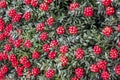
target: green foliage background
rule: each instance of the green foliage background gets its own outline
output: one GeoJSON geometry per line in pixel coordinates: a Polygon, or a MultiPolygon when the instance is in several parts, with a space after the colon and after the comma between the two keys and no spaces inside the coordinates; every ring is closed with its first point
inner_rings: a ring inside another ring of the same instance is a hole
{"type": "MultiPolygon", "coordinates": [[[[34,8],[23,3],[23,0],[6,0],[8,5],[6,9],[0,9],[0,16],[4,19],[6,24],[10,23],[12,19],[7,16],[7,11],[12,8],[16,8],[17,12],[23,13],[27,11],[31,11],[32,12],[31,19],[30,21],[21,20],[19,23],[15,23],[14,25],[14,29],[11,33],[11,36],[15,39],[17,39],[19,35],[16,31],[18,29],[22,29],[23,31],[22,35],[19,36],[25,40],[30,39],[33,44],[33,47],[29,50],[24,48],[23,46],[18,49],[13,47],[12,51],[8,54],[14,53],[17,55],[18,59],[22,56],[26,55],[29,59],[32,65],[32,67],[39,67],[40,69],[40,76],[36,77],[31,76],[31,80],[46,80],[45,76],[43,75],[45,70],[49,68],[54,68],[56,72],[55,78],[51,79],[52,80],[70,80],[70,77],[74,75],[74,69],[79,66],[84,68],[85,70],[85,76],[80,80],[100,80],[100,74],[96,73],[98,74],[92,73],[89,69],[90,65],[102,59],[108,61],[108,70],[111,74],[110,76],[110,80],[118,80],[119,77],[120,79],[120,76],[116,75],[113,70],[115,65],[119,63],[120,63],[120,57],[116,60],[111,60],[109,57],[109,50],[114,47],[120,52],[120,50],[117,46],[117,42],[120,36],[120,33],[117,32],[117,26],[120,22],[120,0],[114,0],[111,5],[115,8],[116,12],[113,16],[106,16],[104,6],[98,1],[100,0],[54,0],[54,1],[50,6],[49,11],[47,12],[40,11],[38,7],[34,8]],[[69,62],[67,66],[63,68],[60,64],[59,58],[61,55],[58,47],[52,50],[54,50],[58,52],[58,56],[55,60],[51,60],[47,58],[47,53],[43,52],[42,47],[43,43],[48,43],[53,39],[57,39],[59,43],[59,45],[63,45],[64,44],[68,46],[69,46],[69,52],[65,55],[69,58],[69,62]],[[36,24],[40,22],[45,22],[48,17],[49,17],[52,16],[56,19],[54,25],[50,26],[45,25],[45,30],[49,35],[49,39],[43,42],[40,41],[38,36],[42,32],[36,32],[36,24]],[[67,34],[61,35],[62,36],[57,35],[55,31],[57,27],[62,25],[65,26],[66,30],[67,31],[69,26],[71,25],[75,25],[79,29],[78,34],[79,35],[71,35],[67,32],[65,33],[67,34]],[[85,50],[85,55],[83,59],[81,60],[76,60],[74,54],[74,50],[79,47],[80,47],[85,50]],[[94,10],[94,16],[90,18],[84,17],[83,13],[83,9],[87,6],[92,6],[94,10]],[[106,25],[110,26],[114,29],[114,33],[109,37],[106,37],[102,35],[101,31],[106,25]],[[92,47],[95,45],[100,45],[103,50],[102,54],[99,56],[94,55],[92,51],[92,47]],[[69,4],[75,1],[80,4],[80,8],[71,13],[69,10],[69,4]],[[40,59],[34,61],[31,57],[31,53],[35,50],[36,50],[40,51],[41,55],[40,59]]],[[[5,61],[4,61],[0,63],[1,67],[4,63],[9,65],[9,73],[5,76],[11,79],[12,80],[12,78],[20,80],[26,80],[25,75],[26,75],[28,70],[27,69],[24,71],[24,76],[18,78],[16,74],[15,69],[12,68],[10,63],[5,61]]],[[[0,51],[3,51],[3,45],[7,43],[8,43],[6,38],[5,40],[0,42],[1,46],[0,47],[0,51]]],[[[39,4],[43,2],[43,0],[39,0],[39,4]]]]}

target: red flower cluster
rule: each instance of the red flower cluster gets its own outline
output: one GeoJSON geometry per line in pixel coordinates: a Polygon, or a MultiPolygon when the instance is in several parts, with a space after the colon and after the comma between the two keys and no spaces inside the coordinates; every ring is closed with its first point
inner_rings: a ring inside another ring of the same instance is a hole
{"type": "Polygon", "coordinates": [[[6,44],[4,45],[4,49],[6,52],[10,52],[12,48],[10,44],[6,44]]]}
{"type": "Polygon", "coordinates": [[[25,56],[24,56],[20,58],[20,62],[25,68],[29,68],[31,65],[31,64],[27,57],[25,56]]]}
{"type": "Polygon", "coordinates": [[[69,7],[70,11],[72,11],[78,8],[79,8],[79,4],[76,2],[72,2],[74,3],[71,3],[69,7]]]}
{"type": "Polygon", "coordinates": [[[108,80],[110,76],[109,72],[107,70],[107,62],[105,60],[101,60],[99,61],[95,64],[92,64],[90,67],[90,71],[94,72],[95,73],[101,72],[99,71],[102,70],[101,74],[101,78],[104,80],[108,80]]]}
{"type": "Polygon", "coordinates": [[[7,66],[8,65],[3,65],[0,69],[0,79],[3,79],[5,75],[8,71],[9,70],[7,66]]]}
{"type": "Polygon", "coordinates": [[[105,36],[109,37],[113,31],[111,27],[107,26],[102,30],[102,32],[105,36]]]}
{"type": "Polygon", "coordinates": [[[75,74],[78,78],[82,78],[84,75],[84,69],[80,67],[79,67],[75,69],[75,74]]]}
{"type": "Polygon", "coordinates": [[[101,0],[103,5],[106,7],[110,5],[111,4],[111,0],[101,0]]]}
{"type": "Polygon", "coordinates": [[[60,51],[62,54],[66,54],[68,51],[68,47],[66,45],[62,45],[61,47],[60,45],[60,51]]]}
{"type": "Polygon", "coordinates": [[[60,59],[60,61],[63,67],[65,67],[68,63],[68,57],[64,56],[61,56],[60,59]]]}
{"type": "Polygon", "coordinates": [[[33,76],[37,76],[40,72],[39,68],[32,68],[32,74],[33,76]]]}
{"type": "Polygon", "coordinates": [[[86,7],[84,10],[84,16],[88,17],[92,17],[94,12],[93,11],[92,7],[86,7]]]}
{"type": "Polygon", "coordinates": [[[75,53],[76,59],[82,59],[84,54],[84,50],[80,48],[77,48],[74,53],[75,53]]]}
{"type": "Polygon", "coordinates": [[[60,35],[65,33],[65,29],[64,26],[59,26],[56,30],[57,34],[59,34],[60,35]]]}
{"type": "Polygon", "coordinates": [[[117,75],[120,75],[120,64],[119,64],[115,66],[114,70],[117,75]]]}
{"type": "Polygon", "coordinates": [[[46,78],[50,79],[50,78],[54,77],[55,73],[56,72],[52,69],[50,69],[46,71],[45,74],[46,78]]]}
{"type": "Polygon", "coordinates": [[[4,52],[0,52],[0,61],[4,60],[8,60],[8,54],[4,52]]]}
{"type": "Polygon", "coordinates": [[[108,80],[110,76],[109,72],[107,71],[103,71],[101,74],[101,78],[104,80],[108,80]]]}
{"type": "Polygon", "coordinates": [[[39,7],[40,9],[40,10],[44,11],[48,11],[49,7],[50,6],[46,3],[41,3],[39,7]]]}
{"type": "Polygon", "coordinates": [[[26,21],[30,20],[31,16],[31,13],[29,12],[25,12],[23,16],[23,19],[24,17],[26,21]]]}
{"type": "Polygon", "coordinates": [[[50,47],[57,47],[59,43],[58,42],[57,40],[52,40],[50,43],[50,47]]]}
{"type": "Polygon", "coordinates": [[[115,59],[117,59],[119,55],[118,51],[116,50],[118,49],[113,48],[115,49],[111,49],[109,54],[110,58],[115,59]]]}
{"type": "Polygon", "coordinates": [[[30,40],[26,40],[24,43],[24,47],[29,49],[30,47],[31,49],[32,44],[30,40]]]}
{"type": "Polygon", "coordinates": [[[11,62],[13,67],[17,67],[19,63],[15,54],[10,54],[9,57],[10,62],[11,62]]]}
{"type": "Polygon", "coordinates": [[[43,51],[48,53],[50,50],[50,45],[46,43],[47,44],[43,44],[42,47],[43,51]]]}
{"type": "Polygon", "coordinates": [[[70,26],[68,30],[70,34],[77,34],[78,32],[78,30],[76,26],[70,26]]]}
{"type": "Polygon", "coordinates": [[[52,59],[56,59],[55,58],[57,54],[57,52],[53,51],[49,53],[48,54],[48,58],[52,59]]]}
{"type": "Polygon", "coordinates": [[[44,32],[39,35],[39,39],[42,41],[46,41],[44,40],[48,39],[48,35],[47,32],[44,32]]]}
{"type": "Polygon", "coordinates": [[[99,69],[97,65],[96,64],[92,64],[90,67],[90,69],[91,71],[96,73],[99,72],[99,69]]]}
{"type": "Polygon", "coordinates": [[[37,51],[33,51],[35,52],[32,52],[32,58],[35,59],[39,59],[40,55],[41,54],[37,51]]]}
{"type": "Polygon", "coordinates": [[[49,17],[46,21],[47,25],[49,26],[53,25],[53,24],[55,21],[53,17],[49,17]]]}
{"type": "Polygon", "coordinates": [[[75,76],[74,76],[70,79],[73,80],[80,80],[75,76]]]}
{"type": "Polygon", "coordinates": [[[0,8],[6,8],[7,6],[7,4],[5,0],[1,0],[0,3],[0,8]]]}
{"type": "Polygon", "coordinates": [[[115,13],[114,7],[107,7],[106,10],[106,15],[111,16],[115,13]]]}
{"type": "Polygon", "coordinates": [[[18,76],[22,76],[23,75],[24,67],[22,66],[18,66],[17,68],[16,66],[16,71],[18,75],[18,76]]]}
{"type": "Polygon", "coordinates": [[[107,64],[107,61],[103,60],[101,60],[97,62],[97,64],[98,68],[102,70],[106,70],[108,62],[107,64]]]}
{"type": "Polygon", "coordinates": [[[43,31],[44,30],[44,26],[45,26],[44,22],[40,22],[42,23],[37,24],[36,29],[38,31],[43,31]]]}
{"type": "Polygon", "coordinates": [[[27,5],[31,5],[32,7],[36,7],[38,4],[38,0],[24,0],[24,3],[27,5]]]}
{"type": "Polygon", "coordinates": [[[97,45],[96,44],[93,48],[93,52],[97,55],[99,55],[102,51],[101,47],[97,45]]]}

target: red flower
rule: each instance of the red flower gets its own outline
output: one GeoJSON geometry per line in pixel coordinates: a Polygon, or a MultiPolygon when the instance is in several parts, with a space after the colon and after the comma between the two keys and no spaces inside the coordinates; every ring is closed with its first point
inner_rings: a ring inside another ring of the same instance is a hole
{"type": "Polygon", "coordinates": [[[106,7],[110,5],[111,4],[111,0],[102,0],[102,4],[106,7]]]}
{"type": "Polygon", "coordinates": [[[13,25],[11,23],[7,25],[5,29],[6,32],[9,32],[13,30],[13,25]]]}
{"type": "Polygon", "coordinates": [[[43,44],[42,48],[44,52],[47,52],[47,54],[50,50],[50,45],[46,43],[44,44],[43,44]]]}
{"type": "Polygon", "coordinates": [[[29,49],[30,47],[31,49],[32,44],[30,40],[26,40],[24,43],[24,47],[29,49]]]}
{"type": "Polygon", "coordinates": [[[24,67],[22,66],[18,66],[17,68],[16,66],[16,71],[18,75],[18,76],[22,76],[23,75],[24,67]]]}
{"type": "Polygon", "coordinates": [[[109,54],[110,58],[115,59],[117,59],[119,55],[118,51],[116,51],[118,50],[114,48],[110,50],[109,54]]]}
{"type": "Polygon", "coordinates": [[[0,25],[0,32],[2,32],[5,28],[5,26],[4,25],[0,25]]]}
{"type": "Polygon", "coordinates": [[[78,30],[76,26],[70,26],[68,30],[70,34],[77,34],[78,32],[78,30]]]}
{"type": "Polygon", "coordinates": [[[21,58],[20,56],[20,63],[23,64],[25,64],[23,63],[28,61],[28,60],[26,56],[22,56],[21,58]]]}
{"type": "Polygon", "coordinates": [[[93,48],[93,52],[97,55],[99,55],[102,51],[101,47],[97,45],[96,44],[93,48]]]}
{"type": "Polygon", "coordinates": [[[0,79],[3,80],[4,78],[4,73],[3,75],[2,71],[0,71],[0,79]]]}
{"type": "Polygon", "coordinates": [[[16,15],[12,17],[12,22],[17,23],[15,22],[19,22],[22,16],[20,15],[22,14],[14,14],[16,15]]]}
{"type": "Polygon", "coordinates": [[[11,62],[13,67],[17,67],[19,63],[17,59],[16,61],[11,62]]]}
{"type": "Polygon", "coordinates": [[[9,56],[9,60],[12,62],[17,61],[17,58],[15,54],[10,54],[9,56]]]}
{"type": "Polygon", "coordinates": [[[8,68],[7,65],[3,65],[0,70],[2,73],[2,74],[6,74],[8,72],[8,68]]]}
{"type": "Polygon", "coordinates": [[[53,51],[49,53],[48,54],[48,58],[52,59],[56,59],[55,58],[57,54],[57,52],[53,51]]]}
{"type": "Polygon", "coordinates": [[[120,31],[120,23],[117,28],[118,30],[119,33],[120,31]]]}
{"type": "Polygon", "coordinates": [[[44,40],[48,39],[48,35],[47,32],[44,32],[39,35],[39,39],[42,41],[46,41],[44,40]]]}
{"type": "Polygon", "coordinates": [[[111,16],[115,13],[115,11],[114,7],[107,7],[106,10],[106,15],[111,16]]]}
{"type": "Polygon", "coordinates": [[[31,4],[31,0],[24,0],[24,2],[26,5],[30,5],[31,4]]]}
{"type": "Polygon", "coordinates": [[[120,64],[119,64],[115,66],[114,70],[117,75],[120,75],[120,64]]]}
{"type": "Polygon", "coordinates": [[[31,13],[29,12],[25,12],[23,16],[23,19],[24,17],[26,21],[30,20],[31,16],[31,13]]]}
{"type": "Polygon", "coordinates": [[[60,53],[65,54],[68,52],[68,46],[64,45],[60,46],[60,50],[59,48],[60,52],[60,53]]]}
{"type": "Polygon", "coordinates": [[[3,60],[2,55],[4,53],[0,52],[0,61],[2,61],[3,60]]]}
{"type": "Polygon", "coordinates": [[[88,17],[92,17],[94,12],[93,11],[92,7],[86,7],[84,10],[84,16],[88,17]]]}
{"type": "Polygon", "coordinates": [[[74,76],[70,79],[73,80],[80,80],[75,76],[74,76]]]}
{"type": "Polygon", "coordinates": [[[64,56],[61,56],[60,59],[60,61],[63,67],[65,67],[68,63],[68,58],[64,56]]]}
{"type": "Polygon", "coordinates": [[[71,3],[69,7],[70,11],[72,11],[78,8],[79,8],[79,4],[76,2],[72,2],[74,3],[71,3]]]}
{"type": "Polygon", "coordinates": [[[5,23],[3,19],[1,17],[0,20],[0,31],[3,31],[5,28],[5,23]]]}
{"type": "Polygon", "coordinates": [[[49,17],[46,21],[47,25],[49,26],[53,25],[53,24],[55,21],[53,17],[49,17]]]}
{"type": "Polygon", "coordinates": [[[52,69],[50,69],[46,71],[45,74],[46,78],[48,78],[49,79],[54,77],[55,73],[56,72],[52,69]]]}
{"type": "Polygon", "coordinates": [[[6,44],[4,45],[4,49],[6,52],[10,52],[12,49],[11,45],[10,44],[6,44]]]}
{"type": "Polygon", "coordinates": [[[8,58],[8,53],[2,53],[2,55],[1,55],[3,60],[7,60],[8,58]]]}
{"type": "Polygon", "coordinates": [[[43,31],[44,30],[44,26],[45,26],[44,22],[40,22],[42,23],[37,24],[36,29],[38,31],[43,31]]]}
{"type": "Polygon", "coordinates": [[[53,0],[44,0],[45,3],[49,4],[53,2],[53,0]]]}
{"type": "Polygon", "coordinates": [[[5,39],[5,35],[2,33],[0,33],[0,41],[1,41],[5,39]]]}
{"type": "Polygon", "coordinates": [[[4,36],[5,37],[9,37],[10,36],[10,32],[9,31],[5,31],[3,32],[4,36]]]}
{"type": "Polygon", "coordinates": [[[32,7],[36,7],[38,4],[38,0],[31,0],[31,3],[32,7]]]}
{"type": "Polygon", "coordinates": [[[40,55],[41,54],[37,51],[34,51],[32,54],[32,58],[35,59],[39,59],[40,55]]]}
{"type": "Polygon", "coordinates": [[[19,48],[21,46],[22,40],[23,39],[18,39],[14,41],[13,42],[14,46],[17,48],[19,48]]]}
{"type": "Polygon", "coordinates": [[[29,68],[31,65],[30,61],[28,60],[26,56],[24,56],[20,58],[20,62],[25,68],[29,68]]]}
{"type": "Polygon", "coordinates": [[[103,78],[103,80],[108,80],[110,76],[109,72],[107,71],[103,71],[101,74],[101,78],[103,78]]]}
{"type": "Polygon", "coordinates": [[[35,67],[36,68],[32,68],[32,74],[33,76],[37,76],[40,72],[40,69],[35,67]]]}
{"type": "Polygon", "coordinates": [[[40,10],[44,11],[48,11],[49,7],[49,5],[45,3],[41,3],[39,7],[40,10]]]}
{"type": "Polygon", "coordinates": [[[10,43],[13,43],[13,40],[12,36],[10,36],[7,41],[10,43]]]}
{"type": "Polygon", "coordinates": [[[65,33],[65,29],[64,26],[59,26],[56,30],[57,34],[59,34],[60,35],[65,33]]]}
{"type": "Polygon", "coordinates": [[[0,25],[1,25],[5,26],[5,22],[4,22],[3,18],[0,18],[0,25]]]}
{"type": "Polygon", "coordinates": [[[96,73],[99,72],[99,69],[97,65],[96,64],[92,64],[90,67],[90,69],[91,71],[96,73]]]}
{"type": "Polygon", "coordinates": [[[101,60],[97,62],[97,65],[99,69],[106,70],[107,66],[107,62],[105,60],[101,60]]]}
{"type": "Polygon", "coordinates": [[[16,10],[14,9],[10,9],[8,12],[8,16],[10,17],[14,17],[16,14],[16,10]]]}
{"type": "Polygon", "coordinates": [[[120,39],[119,39],[117,44],[120,49],[120,39]]]}
{"type": "Polygon", "coordinates": [[[82,78],[84,74],[84,69],[80,67],[79,67],[75,69],[75,73],[78,78],[82,78]]]}
{"type": "Polygon", "coordinates": [[[22,65],[26,68],[30,68],[31,64],[30,62],[26,62],[26,63],[22,65]]]}
{"type": "Polygon", "coordinates": [[[56,40],[52,40],[50,43],[50,47],[57,47],[58,45],[58,41],[56,40]]]}
{"type": "Polygon", "coordinates": [[[107,26],[102,30],[102,32],[105,36],[109,37],[113,31],[111,27],[107,26]]]}
{"type": "Polygon", "coordinates": [[[82,59],[84,54],[84,50],[81,48],[77,48],[74,53],[75,53],[76,59],[82,59]]]}
{"type": "Polygon", "coordinates": [[[1,0],[0,3],[0,8],[6,8],[7,6],[6,1],[5,0],[1,0]]]}

